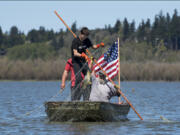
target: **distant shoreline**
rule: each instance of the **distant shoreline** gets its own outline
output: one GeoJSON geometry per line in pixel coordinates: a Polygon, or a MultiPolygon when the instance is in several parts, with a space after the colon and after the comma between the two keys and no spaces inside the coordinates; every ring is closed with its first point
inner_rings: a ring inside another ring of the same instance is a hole
{"type": "MultiPolygon", "coordinates": [[[[58,60],[54,60],[44,61],[39,59],[33,61],[29,60],[25,61],[10,61],[7,59],[0,59],[0,81],[60,81],[66,63],[62,60],[56,59],[58,60]]],[[[167,63],[151,61],[146,61],[148,62],[121,62],[121,80],[124,81],[180,81],[180,62],[172,63],[167,63]]]]}
{"type": "MultiPolygon", "coordinates": [[[[0,80],[0,82],[60,82],[63,80],[0,80]]],[[[137,80],[139,81],[135,80],[127,80],[129,81],[125,80],[121,80],[121,82],[180,82],[180,81],[173,81],[159,80],[151,80],[153,81],[145,80],[137,80]]],[[[69,79],[67,80],[65,81],[67,82],[71,80],[69,79]]],[[[115,80],[113,81],[117,81],[119,80],[115,80]]]]}

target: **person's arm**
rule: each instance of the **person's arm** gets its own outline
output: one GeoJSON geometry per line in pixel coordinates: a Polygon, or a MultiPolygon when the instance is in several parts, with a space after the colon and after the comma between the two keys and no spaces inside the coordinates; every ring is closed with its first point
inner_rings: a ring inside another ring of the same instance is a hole
{"type": "Polygon", "coordinates": [[[77,39],[74,39],[72,42],[72,47],[74,56],[79,57],[81,57],[81,54],[77,51],[78,47],[78,44],[77,39]]]}
{"type": "Polygon", "coordinates": [[[61,89],[64,89],[65,87],[65,83],[68,75],[68,71],[64,70],[62,77],[61,89]]]}
{"type": "Polygon", "coordinates": [[[92,44],[92,43],[89,38],[86,38],[84,42],[88,45],[88,48],[91,47],[94,49],[96,49],[100,47],[104,47],[104,43],[102,42],[98,44],[92,44]]]}
{"type": "Polygon", "coordinates": [[[110,85],[112,90],[114,91],[116,96],[118,96],[118,104],[122,104],[124,102],[122,102],[120,97],[121,95],[119,91],[117,86],[115,84],[115,87],[112,83],[108,84],[110,85]]]}
{"type": "Polygon", "coordinates": [[[96,78],[95,71],[93,69],[91,75],[92,79],[92,83],[94,80],[98,80],[96,78]]]}
{"type": "Polygon", "coordinates": [[[102,41],[100,44],[94,45],[96,44],[92,45],[93,50],[94,49],[96,49],[100,47],[104,47],[104,43],[102,41]]]}
{"type": "Polygon", "coordinates": [[[121,101],[121,97],[119,95],[118,100],[118,104],[122,104],[124,102],[121,101]]]}
{"type": "Polygon", "coordinates": [[[121,100],[121,96],[120,98],[121,95],[117,87],[115,85],[114,89],[115,88],[117,93],[118,99],[118,104],[122,104],[124,102],[122,101],[121,100]]]}
{"type": "Polygon", "coordinates": [[[97,49],[98,48],[97,45],[93,44],[95,45],[92,45],[93,50],[94,49],[97,49]]]}
{"type": "Polygon", "coordinates": [[[90,61],[88,63],[89,68],[93,73],[93,57],[91,57],[90,61]]]}
{"type": "Polygon", "coordinates": [[[79,57],[81,57],[81,53],[80,53],[75,49],[73,49],[74,56],[79,57]]]}

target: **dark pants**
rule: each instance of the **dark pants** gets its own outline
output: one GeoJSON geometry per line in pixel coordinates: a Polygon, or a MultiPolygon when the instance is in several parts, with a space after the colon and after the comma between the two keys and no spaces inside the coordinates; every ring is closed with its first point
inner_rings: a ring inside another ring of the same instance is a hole
{"type": "Polygon", "coordinates": [[[81,71],[85,77],[86,73],[87,73],[87,65],[86,63],[78,62],[73,62],[73,67],[75,75],[75,86],[71,88],[71,98],[72,102],[74,100],[80,100],[81,96],[83,93],[81,87],[82,83],[81,85],[83,79],[81,75],[81,71]]]}
{"type": "Polygon", "coordinates": [[[87,63],[75,62],[73,62],[73,67],[75,75],[75,81],[76,79],[75,86],[77,86],[80,82],[81,84],[81,82],[83,79],[81,75],[81,71],[85,77],[86,73],[87,73],[87,65],[88,67],[87,63]]]}
{"type": "Polygon", "coordinates": [[[71,88],[71,101],[75,101],[80,100],[81,96],[81,88],[79,87],[74,87],[76,86],[72,87],[71,88]]]}
{"type": "Polygon", "coordinates": [[[87,89],[82,89],[83,99],[83,101],[89,101],[89,99],[91,91],[91,85],[89,85],[85,88],[87,89]]]}
{"type": "Polygon", "coordinates": [[[83,88],[79,87],[74,88],[76,87],[71,87],[71,99],[72,101],[76,101],[81,99],[81,96],[83,96],[83,101],[89,101],[90,94],[91,90],[91,85],[88,85],[86,89],[81,89],[83,88]]]}

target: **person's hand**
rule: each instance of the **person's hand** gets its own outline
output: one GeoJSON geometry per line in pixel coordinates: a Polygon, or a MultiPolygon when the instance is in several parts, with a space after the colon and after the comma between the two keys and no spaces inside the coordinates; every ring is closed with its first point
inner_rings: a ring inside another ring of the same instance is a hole
{"type": "Polygon", "coordinates": [[[61,83],[61,89],[64,89],[65,87],[65,83],[61,83]]]}
{"type": "Polygon", "coordinates": [[[81,57],[87,59],[85,60],[89,60],[88,56],[83,52],[81,55],[81,57]]]}
{"type": "Polygon", "coordinates": [[[102,42],[99,44],[97,44],[97,48],[101,47],[99,46],[104,47],[104,43],[102,42]]]}
{"type": "Polygon", "coordinates": [[[114,86],[115,89],[119,89],[119,86],[117,85],[114,86]]]}
{"type": "Polygon", "coordinates": [[[102,41],[100,44],[101,47],[104,47],[104,43],[102,41]]]}
{"type": "Polygon", "coordinates": [[[119,102],[117,103],[119,104],[123,104],[123,101],[119,102]]]}

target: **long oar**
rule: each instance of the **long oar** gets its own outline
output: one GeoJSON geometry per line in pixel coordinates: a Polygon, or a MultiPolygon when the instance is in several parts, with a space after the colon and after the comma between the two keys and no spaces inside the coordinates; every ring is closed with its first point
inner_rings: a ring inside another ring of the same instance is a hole
{"type": "MultiPolygon", "coordinates": [[[[107,74],[96,60],[95,58],[94,61],[98,66],[101,70],[102,72],[103,70],[103,72],[106,76],[111,82],[115,87],[117,87],[119,92],[123,97],[126,101],[131,107],[135,112],[142,121],[143,119],[140,115],[136,110],[132,104],[130,102],[122,92],[120,89],[120,87],[114,83],[114,81],[110,78],[109,78],[108,74],[107,74]]],[[[92,54],[87,50],[86,51],[92,58],[92,54]]]]}
{"type": "Polygon", "coordinates": [[[77,37],[76,35],[71,29],[64,21],[55,10],[54,12],[57,16],[63,23],[73,35],[76,39],[77,37]]]}
{"type": "MultiPolygon", "coordinates": [[[[126,97],[122,92],[119,87],[120,86],[118,86],[114,83],[115,82],[111,80],[113,79],[109,78],[109,77],[105,71],[103,69],[97,62],[95,58],[94,61],[104,73],[107,77],[112,83],[113,85],[117,87],[119,92],[123,97],[126,101],[131,107],[142,121],[143,119],[140,115],[135,109],[131,103],[130,103],[126,97]]],[[[68,29],[73,35],[76,39],[77,37],[76,35],[70,28],[58,14],[56,11],[54,11],[55,13],[58,17],[68,29]]],[[[92,55],[88,50],[87,48],[86,51],[92,58],[93,56],[92,55]]]]}
{"type": "MultiPolygon", "coordinates": [[[[115,87],[117,87],[119,92],[127,102],[135,112],[139,117],[142,121],[143,119],[140,115],[135,109],[128,99],[126,97],[122,92],[120,89],[120,87],[114,83],[114,81],[110,78],[109,78],[108,74],[107,74],[96,60],[95,58],[94,61],[96,63],[106,76],[111,82],[115,87]]],[[[91,57],[92,55],[87,49],[86,51],[91,57]]]]}

